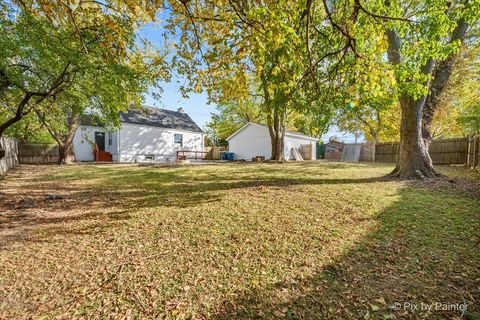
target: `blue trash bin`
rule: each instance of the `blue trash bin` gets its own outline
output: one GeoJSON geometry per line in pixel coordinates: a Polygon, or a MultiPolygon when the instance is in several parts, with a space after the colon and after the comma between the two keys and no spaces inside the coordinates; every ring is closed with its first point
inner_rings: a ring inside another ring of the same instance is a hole
{"type": "Polygon", "coordinates": [[[222,152],[221,155],[221,160],[228,161],[234,161],[234,153],[232,152],[222,152]]]}

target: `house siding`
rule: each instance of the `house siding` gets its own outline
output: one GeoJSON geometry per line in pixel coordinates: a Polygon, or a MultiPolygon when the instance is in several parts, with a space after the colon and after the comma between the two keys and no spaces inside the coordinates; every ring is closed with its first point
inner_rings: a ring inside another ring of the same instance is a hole
{"type": "Polygon", "coordinates": [[[116,131],[111,133],[112,135],[112,145],[109,146],[108,143],[108,134],[107,136],[106,147],[107,145],[106,150],[112,154],[112,161],[115,162],[119,162],[119,152],[120,148],[119,146],[121,142],[119,138],[119,131],[116,131]]]}
{"type": "Polygon", "coordinates": [[[76,161],[94,161],[92,145],[95,139],[95,132],[105,132],[105,150],[111,153],[113,162],[144,162],[146,154],[153,155],[156,162],[176,161],[176,150],[204,151],[203,138],[203,133],[198,133],[169,129],[129,124],[123,124],[119,131],[112,132],[112,144],[109,146],[109,133],[105,128],[99,127],[81,125],[76,131],[73,142],[76,161]],[[183,135],[183,148],[174,144],[174,133],[179,133],[183,135]]]}
{"type": "Polygon", "coordinates": [[[291,148],[298,148],[300,151],[301,145],[312,145],[312,160],[316,160],[316,145],[317,141],[306,138],[299,137],[287,134],[286,133],[285,140],[285,159],[290,160],[294,160],[294,157],[291,151],[291,148]]]}
{"type": "Polygon", "coordinates": [[[92,161],[94,160],[92,144],[95,140],[95,132],[105,132],[105,150],[111,153],[113,161],[118,161],[118,132],[109,132],[102,127],[80,125],[77,129],[73,141],[73,147],[76,161],[92,161]],[[113,134],[112,135],[112,145],[109,145],[109,133],[113,134]]]}
{"type": "Polygon", "coordinates": [[[254,124],[250,124],[239,132],[228,141],[229,145],[229,151],[235,153],[235,160],[246,160],[250,161],[254,156],[264,156],[266,160],[271,158],[271,142],[268,128],[254,124]]]}
{"type": "Polygon", "coordinates": [[[154,156],[156,162],[176,161],[176,151],[182,150],[199,151],[204,151],[203,140],[203,133],[197,133],[178,130],[128,124],[123,124],[119,132],[120,138],[120,162],[144,162],[146,154],[154,156]],[[183,135],[183,147],[174,144],[174,133],[179,133],[183,135]]]}
{"type": "MultiPolygon", "coordinates": [[[[267,127],[252,123],[250,123],[229,138],[229,151],[235,153],[235,160],[245,160],[249,161],[256,156],[264,156],[266,160],[271,158],[271,144],[270,135],[267,127]]],[[[285,144],[284,155],[286,160],[295,159],[291,153],[291,147],[300,148],[301,145],[312,144],[313,160],[316,159],[316,140],[310,137],[303,137],[299,135],[291,134],[287,133],[285,137],[285,144]]]]}
{"type": "MultiPolygon", "coordinates": [[[[113,150],[117,156],[115,149],[108,145],[108,132],[102,127],[80,125],[77,129],[73,141],[73,147],[76,161],[92,161],[94,160],[92,144],[94,143],[95,139],[95,132],[105,132],[105,149],[113,154],[113,150]]],[[[114,141],[115,145],[118,142],[114,141]]]]}

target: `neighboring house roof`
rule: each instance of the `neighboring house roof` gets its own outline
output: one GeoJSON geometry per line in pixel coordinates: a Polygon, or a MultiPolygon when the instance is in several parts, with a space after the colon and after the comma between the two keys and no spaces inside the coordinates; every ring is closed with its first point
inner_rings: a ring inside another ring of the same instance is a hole
{"type": "Polygon", "coordinates": [[[332,140],[325,144],[325,146],[331,147],[339,150],[342,151],[343,149],[344,144],[343,143],[338,141],[332,140]]]}
{"type": "MultiPolygon", "coordinates": [[[[169,110],[143,106],[137,109],[131,109],[126,112],[119,113],[121,123],[126,123],[147,126],[157,127],[187,131],[203,133],[202,129],[191,119],[189,115],[183,112],[169,110]]],[[[84,121],[81,124],[97,126],[101,123],[96,117],[85,117],[84,121]]]]}
{"type": "Polygon", "coordinates": [[[103,121],[96,115],[88,114],[84,114],[86,115],[82,115],[81,120],[81,125],[103,127],[104,125],[103,121]]]}
{"type": "MultiPolygon", "coordinates": [[[[268,126],[256,123],[250,122],[249,122],[243,126],[231,135],[225,139],[228,141],[234,137],[236,135],[242,131],[246,128],[251,125],[259,126],[268,129],[268,126]]],[[[299,133],[291,131],[286,131],[285,134],[287,136],[292,136],[296,137],[303,138],[314,141],[318,141],[319,139],[299,133]]]]}

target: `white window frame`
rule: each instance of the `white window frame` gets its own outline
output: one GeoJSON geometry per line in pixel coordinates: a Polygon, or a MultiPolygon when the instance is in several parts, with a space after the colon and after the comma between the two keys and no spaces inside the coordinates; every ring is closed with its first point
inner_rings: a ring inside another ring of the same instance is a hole
{"type": "Polygon", "coordinates": [[[183,147],[183,134],[181,133],[174,133],[174,145],[179,145],[182,149],[183,147]],[[180,142],[175,141],[177,140],[176,137],[179,136],[180,136],[181,139],[180,142]]]}

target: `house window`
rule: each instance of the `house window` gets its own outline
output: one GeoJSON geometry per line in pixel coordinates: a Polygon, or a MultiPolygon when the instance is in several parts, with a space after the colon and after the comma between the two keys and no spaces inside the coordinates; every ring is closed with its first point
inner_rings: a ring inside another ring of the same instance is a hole
{"type": "Polygon", "coordinates": [[[113,137],[112,133],[110,131],[108,134],[108,145],[110,146],[112,145],[113,137]]]}
{"type": "Polygon", "coordinates": [[[176,144],[180,146],[181,147],[183,147],[183,134],[174,134],[174,144],[176,144]]]}
{"type": "Polygon", "coordinates": [[[154,155],[152,154],[145,154],[145,161],[154,161],[154,155]]]}

